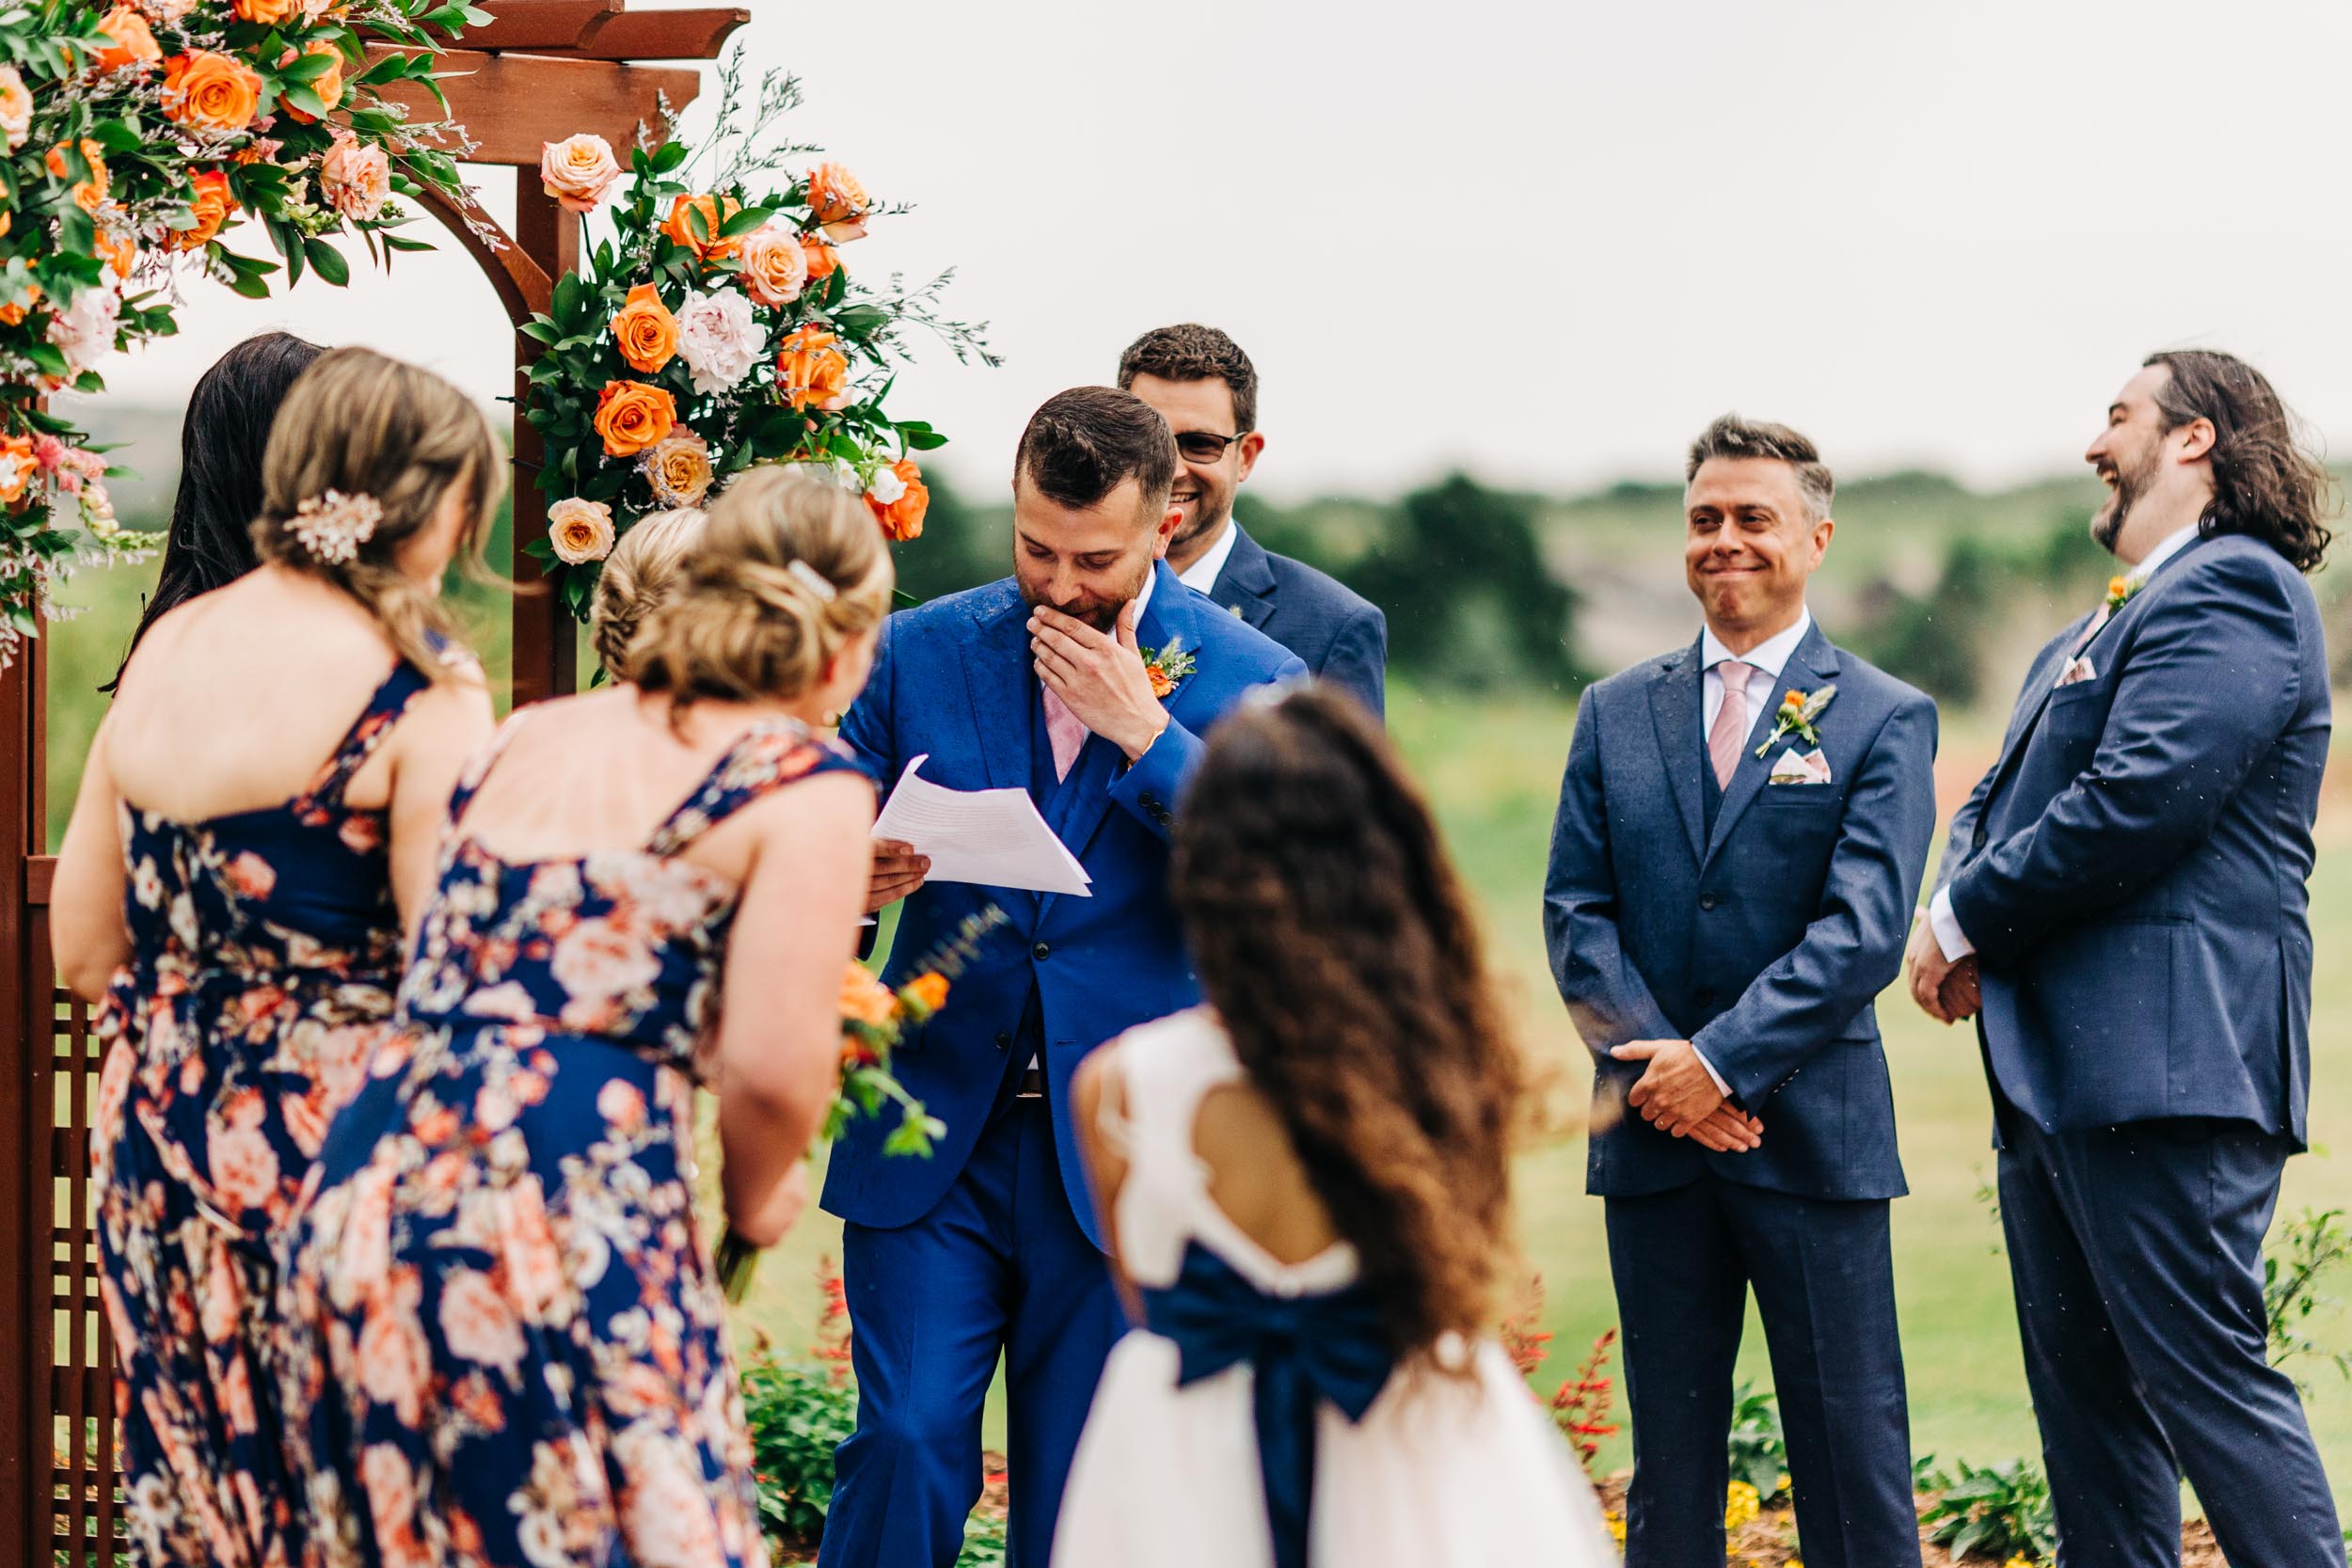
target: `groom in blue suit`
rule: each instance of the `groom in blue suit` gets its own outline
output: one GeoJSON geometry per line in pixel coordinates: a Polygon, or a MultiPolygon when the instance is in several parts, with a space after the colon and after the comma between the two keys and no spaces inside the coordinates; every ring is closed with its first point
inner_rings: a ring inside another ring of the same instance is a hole
{"type": "Polygon", "coordinates": [[[1629,1568],[1695,1568],[1723,1562],[1734,1363],[1752,1288],[1771,1353],[1804,1559],[1815,1568],[1888,1568],[1919,1562],[1889,1241],[1889,1200],[1905,1191],[1873,998],[1896,975],[1934,822],[1935,710],[1928,698],[1833,644],[1809,617],[1804,591],[1833,535],[1831,473],[1796,431],[1724,417],[1695,442],[1687,464],[1685,571],[1706,623],[1698,641],[1597,683],[1580,703],[1553,837],[1544,911],[1554,976],[1597,1065],[1587,1190],[1604,1196],[1611,1267],[1620,1310],[1635,1465],[1627,1506],[1629,1568]]]}
{"type": "Polygon", "coordinates": [[[1089,896],[925,881],[929,864],[903,844],[877,844],[871,908],[906,898],[884,980],[900,986],[973,915],[999,905],[1018,941],[997,940],[956,982],[945,1009],[902,1044],[894,1064],[901,1081],[947,1128],[930,1159],[883,1156],[877,1123],[860,1119],[834,1148],[822,1202],[845,1221],[844,1265],[860,1399],[857,1430],[840,1449],[820,1567],[948,1568],[980,1490],[982,1406],[1001,1353],[1007,1369],[1011,1560],[1045,1568],[1066,1473],[1104,1359],[1124,1326],[1069,1117],[1069,1081],[1086,1053],[1129,1027],[1193,1006],[1200,996],[1165,885],[1173,816],[1210,726],[1252,688],[1305,674],[1301,661],[1177,580],[1162,560],[1183,512],[1170,504],[1177,449],[1162,417],[1127,392],[1087,387],[1057,394],[1032,416],[1015,457],[1014,577],[896,615],[886,624],[869,684],[842,724],[842,736],[886,787],[919,755],[924,778],[953,789],[1022,788],[1092,879],[1089,896]]]}
{"type": "Polygon", "coordinates": [[[2343,1568],[2346,1556],[2329,1489],[2293,1383],[2267,1364],[2263,1246],[2286,1158],[2305,1147],[2312,946],[2306,892],[2330,725],[2328,667],[2317,601],[2303,578],[2324,556],[2326,470],[2295,445],[2289,414],[2263,375],[2230,355],[2194,352],[2154,355],[2118,395],[2086,456],[2112,490],[2091,531],[2124,568],[2103,601],[2047,643],[2027,674],[1998,758],[1954,818],[1934,898],[1911,944],[1913,995],[1937,1020],[1975,1016],[1994,1105],[2000,1203],[2027,1372],[2068,1568],[2153,1568],[2180,1562],[2179,1481],[2185,1471],[2230,1562],[2272,1568],[2343,1568]]]}

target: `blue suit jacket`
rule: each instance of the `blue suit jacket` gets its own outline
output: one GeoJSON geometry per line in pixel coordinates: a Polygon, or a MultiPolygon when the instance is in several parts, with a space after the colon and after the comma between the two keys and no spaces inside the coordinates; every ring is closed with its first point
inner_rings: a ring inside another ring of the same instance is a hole
{"type": "MultiPolygon", "coordinates": [[[[1111,743],[1091,736],[1044,809],[1047,820],[1091,877],[1091,896],[1055,895],[959,883],[928,883],[906,900],[883,977],[896,988],[969,917],[996,903],[1010,916],[977,963],[955,981],[944,1011],[904,1040],[893,1065],[903,1085],[947,1126],[930,1159],[882,1155],[885,1125],[861,1117],[833,1148],[823,1207],[846,1220],[879,1228],[910,1224],[930,1210],[960,1174],[1004,1086],[1023,1013],[1034,988],[1043,1024],[1043,1062],[1065,1190],[1089,1237],[1101,1241],[1068,1113],[1070,1076],[1088,1051],[1129,1027],[1193,1006],[1200,995],[1165,885],[1174,809],[1203,752],[1202,735],[1251,687],[1306,673],[1297,658],[1182,584],[1162,563],[1136,633],[1141,645],[1161,649],[1176,639],[1197,655],[1197,670],[1166,700],[1171,724],[1131,768],[1111,743]]],[[[1009,578],[898,613],[887,620],[869,683],[843,721],[842,736],[887,790],[912,757],[929,753],[921,776],[951,789],[1031,786],[1034,689],[1025,605],[1009,578]]]]}
{"type": "Polygon", "coordinates": [[[2301,1143],[2305,1135],[2312,954],[2306,885],[2315,859],[2312,834],[2329,736],[2330,700],[2321,619],[2312,591],[2288,562],[2256,539],[2224,535],[2198,540],[2166,562],[2087,646],[2093,678],[2056,686],[2090,618],[2080,619],[2042,650],[2026,681],[1998,760],[1954,819],[1942,872],[1958,923],[1980,954],[1983,1006],[1979,1024],[1992,1077],[2011,1104],[2047,1132],[2182,1116],[2241,1118],[2301,1143]]]}
{"type": "Polygon", "coordinates": [[[1377,607],[1321,571],[1294,560],[1268,552],[1234,522],[1235,544],[1208,595],[1300,657],[1314,675],[1351,691],[1377,717],[1385,717],[1386,618],[1377,607]]]}
{"type": "Polygon", "coordinates": [[[1724,1180],[1826,1199],[1886,1198],[1903,1193],[1891,1094],[1872,999],[1897,974],[1934,825],[1935,707],[1928,697],[1832,644],[1816,625],[1783,669],[1784,689],[1838,688],[1816,725],[1834,777],[1828,784],[1767,784],[1787,739],[1756,757],[1769,717],[1749,738],[1708,832],[1703,794],[1702,674],[1697,643],[1621,673],[1587,689],[1579,706],[1553,836],[1545,898],[1546,930],[1555,979],[1597,1066],[1587,1190],[1623,1197],[1671,1190],[1709,1170],[1724,1180]],[[1609,1049],[1640,1038],[1691,1039],[1728,1083],[1737,1101],[1766,1123],[1760,1149],[1726,1156],[1656,1131],[1622,1103],[1645,1064],[1614,1062],[1609,1049]]]}

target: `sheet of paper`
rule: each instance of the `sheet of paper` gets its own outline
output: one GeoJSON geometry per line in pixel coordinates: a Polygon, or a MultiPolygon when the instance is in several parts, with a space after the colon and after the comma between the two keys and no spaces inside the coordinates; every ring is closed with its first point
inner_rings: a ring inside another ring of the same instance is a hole
{"type": "Polygon", "coordinates": [[[927,879],[1090,897],[1090,877],[1046,824],[1025,789],[1007,788],[961,791],[942,787],[917,775],[929,753],[912,758],[874,824],[875,838],[903,841],[932,862],[927,879]]]}

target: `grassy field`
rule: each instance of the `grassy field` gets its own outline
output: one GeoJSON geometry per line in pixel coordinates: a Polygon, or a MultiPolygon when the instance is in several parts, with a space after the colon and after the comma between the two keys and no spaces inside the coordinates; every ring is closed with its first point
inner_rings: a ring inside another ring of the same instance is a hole
{"type": "MultiPolygon", "coordinates": [[[[1895,1206],[1896,1264],[1917,1450],[1983,1462],[2033,1451],[2035,1439],[2022,1378],[2007,1275],[1983,1187],[1992,1175],[1988,1103],[1971,1036],[1933,1025],[1895,996],[1883,1010],[1912,1195],[1895,1206]]],[[[1565,698],[1441,699],[1403,690],[1393,699],[1392,726],[1438,806],[1453,850],[1482,901],[1495,952],[1530,1041],[1582,1084],[1582,1056],[1548,977],[1540,928],[1540,894],[1552,809],[1573,708],[1565,698]]],[[[2314,893],[2320,968],[2315,981],[2313,1152],[2291,1165],[2282,1210],[2352,1205],[2352,1168],[2329,1151],[2352,1143],[2352,982],[2341,957],[2352,943],[2352,809],[2331,807],[2323,822],[2323,849],[2314,893]]],[[[1582,1196],[1582,1141],[1570,1135],[1524,1157],[1518,1193],[1525,1249],[1548,1290],[1543,1324],[1556,1334],[1550,1377],[1564,1377],[1590,1338],[1614,1322],[1597,1200],[1582,1196]]],[[[111,673],[144,573],[84,577],[75,589],[93,612],[58,631],[55,645],[53,820],[61,830],[82,749],[99,711],[88,689],[111,673]]],[[[837,1249],[837,1227],[815,1213],[765,1267],[740,1322],[746,1338],[766,1338],[788,1353],[806,1343],[817,1314],[817,1260],[837,1249]]],[[[2352,1390],[2328,1368],[2310,1364],[2312,1415],[2339,1485],[2352,1488],[2352,1390]]],[[[1984,722],[1948,721],[1938,787],[1948,808],[1982,766],[1993,740],[1984,722]]],[[[1752,1325],[1743,1354],[1742,1374],[1770,1382],[1760,1334],[1752,1325]]],[[[2329,1315],[2318,1334],[2328,1343],[2352,1343],[2345,1324],[2329,1315]]],[[[1603,1463],[1623,1462],[1622,1436],[1603,1463]]]]}

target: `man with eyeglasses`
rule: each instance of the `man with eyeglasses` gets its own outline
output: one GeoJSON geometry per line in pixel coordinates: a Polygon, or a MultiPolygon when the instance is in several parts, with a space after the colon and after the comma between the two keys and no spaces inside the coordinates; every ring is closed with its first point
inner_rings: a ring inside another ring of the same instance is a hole
{"type": "Polygon", "coordinates": [[[1202,593],[1297,656],[1314,675],[1353,692],[1376,716],[1384,715],[1387,631],[1382,610],[1323,572],[1263,548],[1232,519],[1235,493],[1251,473],[1266,442],[1255,426],[1258,378],[1250,359],[1228,335],[1214,327],[1187,323],[1151,330],[1128,346],[1119,360],[1117,385],[1158,411],[1175,436],[1181,462],[1172,499],[1184,514],[1165,558],[1184,584],[1202,593]]]}

